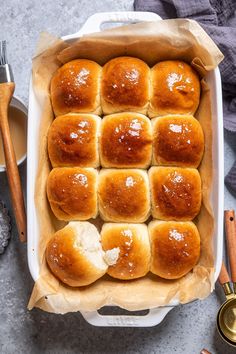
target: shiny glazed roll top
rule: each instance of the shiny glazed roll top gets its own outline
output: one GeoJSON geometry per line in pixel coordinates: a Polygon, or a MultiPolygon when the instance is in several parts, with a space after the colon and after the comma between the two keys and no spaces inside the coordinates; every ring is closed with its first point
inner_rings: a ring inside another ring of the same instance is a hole
{"type": "Polygon", "coordinates": [[[159,221],[152,221],[148,226],[149,235],[151,247],[151,266],[150,268],[151,272],[165,279],[176,279],[181,277],[188,273],[197,263],[200,255],[200,236],[197,228],[193,222],[159,221]]]}
{"type": "Polygon", "coordinates": [[[63,66],[56,70],[51,80],[51,84],[50,89],[52,105],[55,116],[57,116],[72,112],[77,113],[90,113],[99,114],[101,113],[100,98],[100,77],[102,68],[94,61],[83,59],[77,59],[64,64],[63,66]]]}
{"type": "Polygon", "coordinates": [[[100,217],[101,216],[104,221],[121,222],[144,222],[150,214],[150,195],[148,177],[146,171],[134,169],[102,169],[99,175],[98,192],[100,217]]]}
{"type": "Polygon", "coordinates": [[[170,114],[194,114],[198,107],[200,98],[200,81],[197,72],[188,64],[182,61],[176,60],[170,61],[163,61],[156,64],[151,70],[151,96],[148,116],[152,118],[158,116],[162,116],[170,114]]]}
{"type": "Polygon", "coordinates": [[[152,167],[149,172],[152,206],[152,217],[163,220],[191,220],[195,218],[200,211],[202,194],[201,189],[201,179],[198,170],[189,168],[169,167],[152,167]]]}
{"type": "Polygon", "coordinates": [[[97,170],[90,168],[80,168],[76,167],[72,168],[54,168],[49,174],[47,182],[47,195],[52,211],[59,220],[69,221],[74,220],[87,220],[91,218],[96,218],[97,214],[97,170]]]}
{"type": "Polygon", "coordinates": [[[131,111],[146,114],[149,102],[150,94],[150,79],[149,81],[150,70],[147,64],[138,58],[128,57],[118,57],[107,62],[103,68],[102,74],[101,91],[101,99],[102,109],[104,114],[110,114],[125,111],[131,111]]]}
{"type": "Polygon", "coordinates": [[[101,118],[95,115],[89,114],[68,114],[66,115],[57,117],[50,126],[48,134],[48,152],[51,163],[53,167],[99,167],[98,138],[101,118]]]}
{"type": "Polygon", "coordinates": [[[167,116],[159,117],[152,120],[153,128],[153,165],[172,165],[182,167],[188,167],[197,168],[201,161],[204,150],[204,136],[202,128],[199,122],[194,117],[186,115],[167,116]]]}
{"type": "Polygon", "coordinates": [[[130,113],[126,112],[105,116],[102,120],[100,142],[100,152],[101,164],[103,167],[130,168],[146,168],[151,164],[152,144],[152,129],[150,121],[146,116],[136,113],[130,113]]]}

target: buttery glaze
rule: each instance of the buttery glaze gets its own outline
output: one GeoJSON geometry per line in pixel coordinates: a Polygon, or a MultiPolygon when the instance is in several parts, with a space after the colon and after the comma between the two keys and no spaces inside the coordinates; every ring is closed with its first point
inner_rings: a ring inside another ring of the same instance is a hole
{"type": "Polygon", "coordinates": [[[125,109],[145,106],[148,102],[149,96],[149,68],[146,63],[139,59],[130,57],[119,57],[109,61],[103,68],[103,73],[102,77],[101,90],[102,100],[114,106],[114,111],[111,107],[111,113],[117,111],[121,111],[125,109]]]}
{"type": "Polygon", "coordinates": [[[151,69],[152,93],[150,104],[150,111],[152,117],[156,115],[160,116],[168,114],[194,114],[199,104],[200,94],[200,82],[197,73],[187,63],[176,60],[171,61],[164,61],[157,64],[151,69]]]}
{"type": "Polygon", "coordinates": [[[175,221],[163,222],[154,221],[149,224],[149,233],[151,245],[151,272],[166,279],[176,279],[185,275],[194,267],[198,260],[200,255],[200,237],[196,226],[191,222],[173,222],[175,221]]]}
{"type": "MultiPolygon", "coordinates": [[[[12,141],[14,148],[17,162],[18,161],[26,154],[27,146],[26,148],[27,142],[27,125],[25,113],[13,106],[9,106],[8,115],[9,125],[11,136],[12,141]]],[[[5,157],[3,149],[2,137],[0,133],[0,165],[4,165],[5,167],[5,157]]]]}
{"type": "Polygon", "coordinates": [[[131,167],[144,168],[150,166],[152,147],[152,136],[150,120],[146,117],[133,113],[122,113],[105,117],[102,121],[101,136],[100,140],[101,160],[103,167],[131,167]]]}
{"type": "Polygon", "coordinates": [[[79,168],[54,168],[50,173],[47,182],[47,193],[49,202],[53,212],[59,220],[87,220],[91,218],[95,218],[97,214],[97,199],[96,186],[97,174],[96,170],[79,168]]]}
{"type": "Polygon", "coordinates": [[[154,159],[154,163],[165,165],[172,165],[186,167],[193,167],[197,168],[202,158],[204,150],[204,135],[200,124],[196,119],[191,116],[182,116],[168,116],[155,119],[153,127],[154,131],[153,151],[154,159]]]}
{"type": "Polygon", "coordinates": [[[166,220],[191,220],[199,213],[201,205],[201,179],[198,171],[194,169],[170,167],[152,167],[149,173],[150,179],[152,198],[152,213],[155,218],[166,220]]]}
{"type": "Polygon", "coordinates": [[[114,265],[109,266],[108,273],[112,277],[125,280],[134,279],[144,276],[149,271],[150,255],[148,235],[146,225],[118,224],[105,224],[101,232],[102,246],[104,251],[110,250],[118,248],[119,252],[118,259],[114,265]]]}
{"type": "Polygon", "coordinates": [[[148,184],[144,175],[146,172],[135,170],[115,170],[109,169],[100,171],[98,191],[100,215],[106,221],[123,222],[144,222],[148,217],[150,208],[149,191],[148,184]]]}
{"type": "Polygon", "coordinates": [[[56,118],[53,122],[48,133],[48,149],[49,157],[54,168],[55,167],[60,167],[67,166],[71,167],[75,166],[86,167],[98,167],[99,161],[97,147],[97,132],[100,121],[98,117],[90,115],[69,114],[56,118]]]}
{"type": "Polygon", "coordinates": [[[92,61],[83,59],[77,59],[69,62],[65,64],[56,71],[52,78],[50,90],[51,92],[51,98],[54,112],[56,116],[65,114],[71,112],[92,112],[96,110],[97,106],[96,101],[99,94],[99,80],[101,68],[98,64],[92,61]]]}

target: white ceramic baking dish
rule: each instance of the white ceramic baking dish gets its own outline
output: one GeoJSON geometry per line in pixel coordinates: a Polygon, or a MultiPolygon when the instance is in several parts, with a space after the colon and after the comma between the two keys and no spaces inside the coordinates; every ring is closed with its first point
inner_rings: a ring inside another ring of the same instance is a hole
{"type": "MultiPolygon", "coordinates": [[[[215,221],[215,227],[213,240],[214,244],[215,268],[215,281],[217,280],[221,265],[222,259],[223,235],[223,209],[224,199],[223,195],[224,167],[223,125],[221,79],[219,69],[218,68],[208,73],[206,80],[210,87],[211,91],[212,106],[213,130],[213,165],[214,171],[213,184],[212,203],[215,221]]],[[[27,224],[28,230],[28,264],[32,276],[35,282],[39,276],[39,271],[40,267],[38,257],[39,229],[34,200],[35,184],[38,162],[38,146],[40,118],[42,111],[42,103],[36,100],[31,81],[30,85],[29,98],[28,129],[28,146],[27,169],[27,210],[28,220],[27,224]]],[[[151,309],[143,316],[131,315],[101,315],[97,311],[89,312],[81,312],[84,318],[91,324],[98,326],[148,327],[158,325],[171,309],[179,303],[173,302],[168,306],[151,309]]],[[[105,23],[135,23],[143,21],[152,21],[161,20],[160,16],[153,13],[145,12],[111,12],[109,13],[99,13],[89,17],[80,31],[74,34],[63,37],[64,40],[69,41],[74,38],[78,38],[85,34],[101,31],[101,26],[105,23]]]]}

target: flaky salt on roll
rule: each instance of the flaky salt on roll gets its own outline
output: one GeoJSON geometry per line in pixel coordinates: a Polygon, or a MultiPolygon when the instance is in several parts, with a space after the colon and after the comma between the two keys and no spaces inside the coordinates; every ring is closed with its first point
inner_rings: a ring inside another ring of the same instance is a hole
{"type": "Polygon", "coordinates": [[[176,279],[180,278],[192,270],[192,269],[197,263],[200,256],[200,236],[197,228],[194,223],[190,222],[162,221],[152,221],[148,226],[149,235],[151,247],[151,264],[150,271],[155,274],[165,279],[176,279]]]}
{"type": "Polygon", "coordinates": [[[125,112],[123,113],[119,113],[106,116],[102,119],[101,126],[101,132],[99,148],[100,152],[101,164],[104,167],[109,168],[113,167],[118,168],[146,168],[151,164],[152,146],[152,129],[150,119],[144,115],[136,113],[125,112]]]}
{"type": "Polygon", "coordinates": [[[76,167],[72,168],[54,168],[49,174],[47,182],[47,195],[52,211],[59,220],[69,221],[74,220],[87,220],[91,218],[96,218],[98,210],[97,205],[97,170],[90,168],[80,168],[76,167]]]}
{"type": "Polygon", "coordinates": [[[197,169],[174,167],[151,167],[149,174],[151,194],[152,210],[152,217],[163,220],[191,220],[195,218],[200,211],[202,194],[201,189],[201,180],[200,175],[197,169]]]}
{"type": "Polygon", "coordinates": [[[102,71],[101,92],[101,99],[102,109],[104,114],[109,114],[126,111],[131,111],[146,114],[149,102],[150,94],[150,79],[149,81],[150,70],[147,64],[138,58],[130,57],[118,57],[111,60],[105,64],[102,71]]]}
{"type": "Polygon", "coordinates": [[[187,115],[169,115],[167,116],[159,117],[152,120],[153,128],[153,165],[172,165],[182,167],[188,167],[197,168],[201,161],[204,150],[204,136],[202,128],[199,122],[193,116],[187,115]]]}
{"type": "Polygon", "coordinates": [[[193,115],[196,111],[198,107],[200,98],[200,81],[197,72],[188,64],[182,61],[176,60],[171,60],[167,61],[163,61],[156,64],[151,70],[151,95],[148,116],[152,118],[158,116],[162,116],[170,114],[189,114],[193,115]]]}
{"type": "Polygon", "coordinates": [[[107,265],[104,260],[104,253],[101,246],[100,239],[100,235],[95,226],[88,222],[70,222],[67,226],[55,233],[50,240],[46,249],[46,257],[47,263],[52,273],[60,280],[64,283],[72,287],[86,286],[94,282],[105,274],[107,270],[107,265]]]}
{"type": "Polygon", "coordinates": [[[150,265],[150,246],[147,228],[146,224],[110,223],[105,223],[102,228],[101,235],[101,240],[103,249],[105,252],[105,260],[109,266],[107,271],[109,275],[115,278],[125,280],[130,280],[142,277],[148,273],[150,265]]]}
{"type": "Polygon", "coordinates": [[[50,160],[53,167],[99,167],[98,139],[101,118],[95,115],[89,114],[67,114],[56,118],[50,126],[48,134],[48,151],[50,160]]]}
{"type": "Polygon", "coordinates": [[[96,62],[85,59],[75,59],[63,65],[63,66],[56,70],[51,80],[50,90],[52,105],[55,116],[63,115],[70,112],[81,113],[88,113],[101,114],[100,96],[100,77],[102,68],[96,62]]]}
{"type": "Polygon", "coordinates": [[[104,221],[140,223],[146,221],[150,214],[150,194],[148,177],[146,171],[135,169],[101,169],[99,176],[98,189],[99,211],[101,217],[104,221]]]}

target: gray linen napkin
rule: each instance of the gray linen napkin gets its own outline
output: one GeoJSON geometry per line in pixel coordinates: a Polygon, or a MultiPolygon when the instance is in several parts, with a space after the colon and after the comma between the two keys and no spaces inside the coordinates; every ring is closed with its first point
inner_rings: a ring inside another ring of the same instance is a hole
{"type": "MultiPolygon", "coordinates": [[[[172,18],[189,18],[198,21],[205,30],[218,46],[223,53],[225,58],[220,65],[223,89],[224,123],[225,129],[236,133],[236,16],[235,12],[236,8],[236,0],[134,0],[134,9],[137,11],[150,11],[159,14],[163,19],[172,18]]],[[[236,193],[236,161],[225,179],[225,184],[236,193]]]]}

